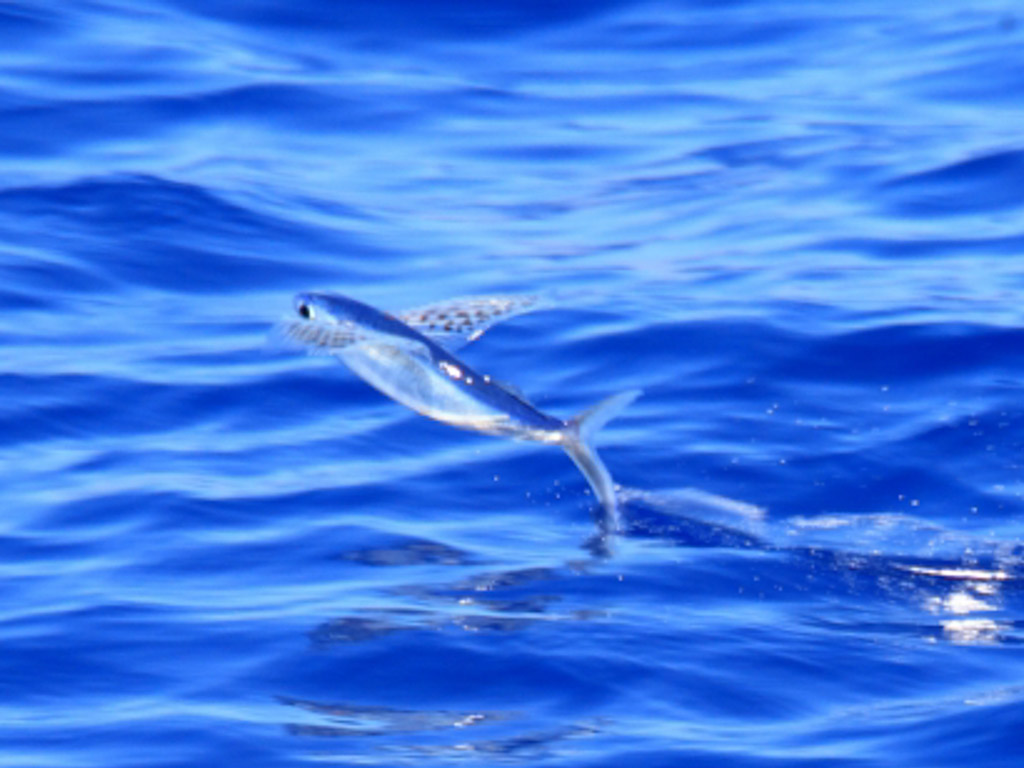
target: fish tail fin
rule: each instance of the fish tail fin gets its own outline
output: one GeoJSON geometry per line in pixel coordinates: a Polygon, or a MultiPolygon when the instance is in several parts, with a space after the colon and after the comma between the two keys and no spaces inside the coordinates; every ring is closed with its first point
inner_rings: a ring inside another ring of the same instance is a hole
{"type": "Polygon", "coordinates": [[[631,403],[641,394],[641,390],[636,389],[620,393],[604,400],[573,418],[569,422],[563,447],[589,483],[605,514],[604,523],[613,530],[618,529],[618,512],[613,481],[610,474],[593,446],[593,439],[597,432],[631,403]]]}

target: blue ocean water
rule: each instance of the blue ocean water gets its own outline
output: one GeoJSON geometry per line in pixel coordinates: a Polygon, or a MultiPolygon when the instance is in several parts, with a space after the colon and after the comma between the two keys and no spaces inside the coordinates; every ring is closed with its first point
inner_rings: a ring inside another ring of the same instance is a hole
{"type": "Polygon", "coordinates": [[[0,693],[0,767],[345,766],[1019,766],[1024,745],[1024,116],[1024,16],[1013,2],[541,2],[325,4],[311,0],[87,0],[0,3],[0,693]],[[334,362],[267,347],[267,331],[305,288],[336,290],[392,311],[465,294],[540,295],[546,308],[498,325],[462,353],[471,366],[519,386],[540,407],[565,418],[618,391],[641,386],[646,394],[600,435],[601,452],[622,490],[624,530],[604,553],[593,551],[592,499],[579,472],[558,450],[452,430],[387,400],[334,362]]]}

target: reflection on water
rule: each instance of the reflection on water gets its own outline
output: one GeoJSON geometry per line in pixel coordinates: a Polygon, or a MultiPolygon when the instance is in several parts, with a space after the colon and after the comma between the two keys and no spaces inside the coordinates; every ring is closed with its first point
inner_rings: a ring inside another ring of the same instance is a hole
{"type": "Polygon", "coordinates": [[[459,549],[438,542],[419,540],[413,540],[398,543],[392,546],[365,548],[348,551],[338,555],[339,559],[368,565],[383,566],[396,566],[430,564],[453,565],[470,565],[474,559],[470,554],[459,549]]]}
{"type": "Polygon", "coordinates": [[[346,736],[377,736],[385,733],[435,731],[466,728],[518,717],[515,713],[494,711],[488,712],[410,710],[336,703],[332,704],[279,696],[278,702],[316,716],[312,721],[288,724],[288,728],[293,734],[339,737],[346,736]]]}
{"type": "MultiPolygon", "coordinates": [[[[422,640],[407,633],[430,633],[429,645],[446,658],[466,642],[465,634],[521,634],[510,642],[531,645],[539,654],[556,631],[558,648],[575,625],[594,621],[597,632],[586,626],[579,637],[615,638],[617,628],[632,618],[614,601],[614,585],[625,571],[636,601],[648,587],[638,574],[656,574],[649,584],[652,590],[677,567],[670,558],[686,550],[712,557],[738,549],[766,553],[744,561],[763,590],[740,599],[770,605],[769,583],[783,591],[794,587],[777,573],[804,575],[818,593],[840,598],[866,613],[851,623],[804,616],[799,630],[916,644],[923,642],[956,646],[1004,646],[1024,643],[1021,623],[1002,619],[1006,591],[1020,589],[1019,546],[994,545],[952,534],[931,523],[894,515],[838,515],[773,522],[743,505],[713,500],[708,521],[685,513],[667,495],[633,494],[625,510],[630,532],[620,537],[616,557],[573,560],[556,565],[489,570],[457,549],[425,540],[353,549],[341,557],[346,567],[387,568],[410,577],[407,584],[388,584],[359,602],[360,609],[321,624],[309,633],[313,648],[341,656],[376,651],[362,647],[405,634],[405,648],[418,649],[422,640]],[[894,621],[870,605],[874,597],[907,606],[914,618],[894,621]],[[843,531],[830,548],[821,542],[843,531]]],[[[597,739],[589,749],[627,725],[618,720],[594,718],[556,725],[535,711],[524,713],[511,709],[397,708],[375,703],[330,703],[282,695],[278,701],[290,711],[283,724],[289,735],[312,741],[315,759],[385,765],[415,764],[423,759],[537,761],[554,757],[569,759],[582,749],[571,744],[580,739],[597,739]]],[[[686,494],[686,512],[700,511],[699,495],[686,494]]],[[[500,664],[487,681],[504,686],[500,664]]],[[[369,702],[385,702],[368,689],[358,695],[369,702]]],[[[494,637],[480,641],[496,648],[503,638],[494,637]]],[[[663,593],[651,592],[651,599],[664,603],[663,593]]]]}
{"type": "Polygon", "coordinates": [[[431,612],[388,608],[372,613],[368,616],[348,616],[322,623],[309,633],[310,640],[314,646],[324,647],[336,644],[356,643],[373,641],[394,633],[430,627],[431,612]]]}
{"type": "Polygon", "coordinates": [[[462,741],[456,744],[408,747],[411,752],[430,755],[454,757],[463,755],[492,756],[499,756],[505,759],[532,760],[552,757],[563,747],[562,742],[596,735],[601,731],[598,724],[582,723],[547,729],[541,728],[528,730],[516,735],[503,738],[473,741],[462,741]]]}
{"type": "MultiPolygon", "coordinates": [[[[1019,584],[1019,546],[980,541],[906,515],[876,514],[786,518],[773,523],[762,508],[693,489],[655,493],[626,489],[620,492],[628,531],[618,541],[656,541],[675,547],[760,550],[789,556],[799,569],[835,581],[832,587],[856,595],[876,590],[942,617],[943,637],[957,644],[1009,641],[1012,625],[974,614],[999,612],[1003,586],[1019,584]]],[[[566,596],[578,593],[582,576],[601,581],[622,564],[604,555],[564,562],[558,567],[533,566],[499,571],[478,571],[479,563],[458,548],[426,540],[411,540],[393,545],[352,549],[339,557],[347,562],[374,567],[451,566],[461,575],[453,581],[418,581],[387,587],[388,597],[376,596],[377,607],[361,607],[357,613],[325,622],[309,633],[315,647],[370,642],[398,632],[517,632],[541,622],[601,621],[613,618],[606,607],[587,604],[566,604],[566,596]]]]}
{"type": "MultiPolygon", "coordinates": [[[[399,632],[424,631],[442,631],[448,629],[457,629],[475,632],[509,632],[521,630],[540,620],[540,617],[518,616],[502,616],[481,612],[452,613],[427,611],[403,611],[391,609],[382,609],[368,617],[345,617],[323,623],[310,633],[311,643],[321,647],[340,644],[369,642],[399,632]]],[[[471,603],[457,602],[458,606],[471,607],[471,603]]],[[[555,620],[559,617],[546,616],[545,620],[555,620]]],[[[493,610],[493,606],[480,606],[493,610]]],[[[578,618],[572,615],[561,618],[578,618]]]]}
{"type": "Polygon", "coordinates": [[[389,592],[403,600],[412,600],[418,606],[434,605],[433,609],[383,605],[359,610],[359,615],[342,617],[323,623],[310,633],[312,644],[321,647],[340,644],[368,642],[398,632],[460,630],[470,632],[508,632],[521,630],[538,622],[591,621],[607,617],[607,611],[590,608],[559,608],[563,601],[559,587],[570,578],[587,573],[583,563],[570,563],[564,569],[532,568],[474,574],[451,583],[415,584],[390,588],[389,592]],[[535,586],[543,588],[542,593],[522,592],[535,586]]]}
{"type": "Polygon", "coordinates": [[[361,739],[366,737],[399,736],[379,745],[382,764],[396,759],[415,761],[416,757],[429,755],[454,758],[485,755],[534,760],[549,756],[565,741],[594,735],[600,731],[598,722],[584,722],[553,728],[522,722],[528,716],[514,711],[488,711],[420,710],[356,705],[347,703],[326,703],[279,696],[279,703],[302,712],[302,720],[286,723],[286,730],[294,736],[332,740],[337,744],[329,750],[317,752],[320,758],[335,760],[353,759],[358,754],[360,763],[368,762],[363,743],[353,744],[350,753],[337,743],[349,738],[361,739]],[[479,731],[479,738],[470,738],[479,731]]]}

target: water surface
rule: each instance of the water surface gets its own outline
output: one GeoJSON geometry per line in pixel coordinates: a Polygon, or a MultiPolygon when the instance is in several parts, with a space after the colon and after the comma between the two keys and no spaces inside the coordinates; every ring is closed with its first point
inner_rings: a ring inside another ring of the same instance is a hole
{"type": "Polygon", "coordinates": [[[19,2],[0,5],[0,473],[5,512],[0,518],[0,766],[429,765],[1016,766],[1024,731],[1024,508],[1022,500],[1024,208],[1023,20],[1011,2],[899,4],[877,2],[585,3],[387,3],[339,8],[314,2],[109,1],[59,5],[19,2]],[[471,366],[517,385],[543,409],[565,417],[625,388],[642,387],[646,395],[601,434],[602,454],[623,490],[625,530],[603,557],[593,549],[592,500],[579,473],[560,451],[452,430],[389,402],[332,361],[268,348],[264,338],[299,290],[336,290],[392,311],[465,294],[537,293],[548,308],[499,325],[463,352],[471,366]]]}

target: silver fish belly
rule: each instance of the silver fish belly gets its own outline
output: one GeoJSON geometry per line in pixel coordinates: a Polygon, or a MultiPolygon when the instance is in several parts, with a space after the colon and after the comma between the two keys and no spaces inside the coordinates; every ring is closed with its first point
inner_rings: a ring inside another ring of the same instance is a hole
{"type": "Polygon", "coordinates": [[[564,421],[548,416],[448,354],[443,350],[368,342],[353,345],[339,353],[340,359],[363,380],[386,395],[425,416],[464,429],[555,443],[559,442],[566,425],[564,421]]]}

